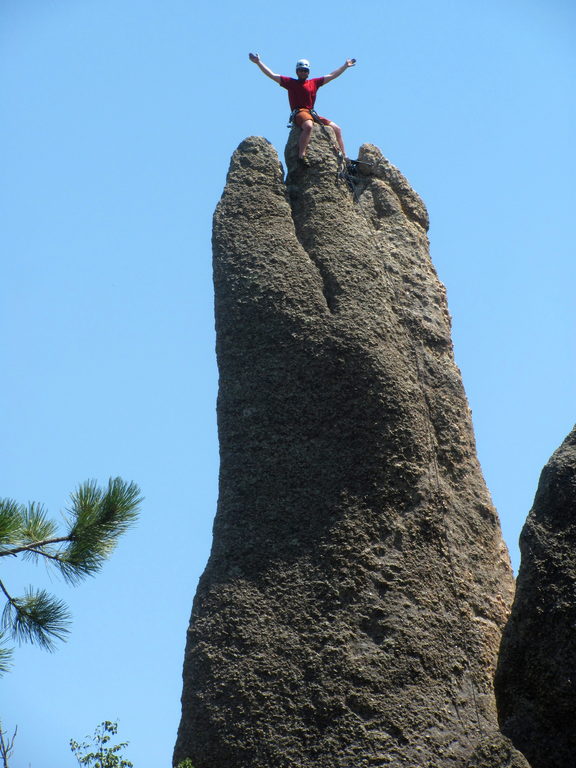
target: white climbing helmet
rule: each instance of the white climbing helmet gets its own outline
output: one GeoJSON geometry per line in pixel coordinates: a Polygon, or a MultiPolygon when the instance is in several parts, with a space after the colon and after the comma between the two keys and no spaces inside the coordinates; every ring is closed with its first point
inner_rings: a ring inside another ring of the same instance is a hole
{"type": "Polygon", "coordinates": [[[300,59],[296,62],[296,66],[295,68],[296,70],[303,69],[310,71],[310,64],[308,60],[304,59],[300,59]]]}

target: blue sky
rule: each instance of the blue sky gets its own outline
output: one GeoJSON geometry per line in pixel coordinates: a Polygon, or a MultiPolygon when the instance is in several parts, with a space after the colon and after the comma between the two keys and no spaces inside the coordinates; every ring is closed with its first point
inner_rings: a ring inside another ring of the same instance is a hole
{"type": "Polygon", "coordinates": [[[576,421],[574,402],[576,317],[574,235],[576,8],[569,0],[434,1],[287,4],[214,2],[198,5],[179,0],[2,0],[0,7],[0,138],[3,159],[0,198],[2,419],[1,462],[2,496],[44,502],[56,517],[79,481],[119,475],[140,485],[146,498],[139,523],[100,574],[72,591],[42,569],[27,573],[16,563],[2,564],[2,577],[15,592],[33,579],[68,600],[75,619],[70,639],[51,655],[29,646],[16,649],[13,671],[2,679],[0,715],[7,729],[19,725],[12,768],[74,767],[67,741],[90,734],[103,719],[119,719],[119,736],[131,743],[126,752],[137,768],[169,766],[178,722],[185,632],[196,583],[208,557],[217,491],[218,453],[215,419],[217,376],[214,354],[210,237],[211,215],[221,193],[231,152],[248,135],[265,135],[282,154],[286,138],[287,95],[247,60],[248,50],[257,51],[274,71],[290,75],[296,58],[310,58],[313,75],[327,74],[353,55],[359,64],[320,92],[317,107],[342,126],[349,156],[364,142],[375,143],[407,177],[429,207],[431,255],[448,292],[456,355],[473,412],[479,455],[516,568],[518,534],[531,503],[542,466],[576,421]]]}

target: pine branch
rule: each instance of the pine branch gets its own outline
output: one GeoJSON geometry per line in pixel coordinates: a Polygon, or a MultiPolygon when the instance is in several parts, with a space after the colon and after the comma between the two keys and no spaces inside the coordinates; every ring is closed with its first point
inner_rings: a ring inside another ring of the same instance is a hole
{"type": "Polygon", "coordinates": [[[22,507],[16,502],[10,499],[0,499],[0,552],[2,546],[6,543],[11,543],[19,537],[23,524],[22,507]]]}
{"type": "Polygon", "coordinates": [[[93,480],[82,483],[72,497],[72,506],[69,512],[69,530],[66,535],[57,537],[54,523],[48,520],[42,506],[32,503],[27,509],[10,500],[0,501],[0,557],[22,555],[35,558],[43,557],[52,562],[58,567],[64,579],[74,584],[99,570],[114,549],[119,538],[137,519],[139,506],[142,500],[138,486],[133,483],[126,483],[120,478],[109,479],[106,492],[102,491],[93,480]],[[55,551],[49,549],[58,545],[66,545],[55,551]]]}
{"type": "Polygon", "coordinates": [[[64,602],[57,599],[44,590],[38,590],[28,587],[23,597],[18,598],[10,596],[2,583],[2,590],[8,599],[3,612],[1,621],[2,629],[9,631],[13,638],[19,643],[26,642],[37,643],[42,647],[48,650],[54,650],[54,638],[64,640],[69,631],[70,615],[64,602]]]}
{"type": "Polygon", "coordinates": [[[8,601],[9,602],[13,601],[11,596],[6,589],[6,588],[4,584],[0,579],[0,589],[3,593],[8,601]]]}
{"type": "Polygon", "coordinates": [[[0,675],[1,675],[9,671],[11,667],[12,649],[8,648],[2,647],[1,643],[2,644],[4,640],[4,633],[0,632],[0,675]]]}
{"type": "MultiPolygon", "coordinates": [[[[57,567],[66,582],[75,583],[99,570],[116,545],[119,538],[137,519],[139,506],[142,500],[138,486],[133,483],[127,483],[118,477],[109,480],[106,490],[100,489],[94,480],[83,483],[71,497],[72,505],[68,512],[68,530],[62,535],[57,535],[57,525],[49,519],[43,506],[32,502],[26,507],[10,499],[0,500],[0,557],[22,555],[26,558],[42,558],[57,567]]],[[[45,591],[28,588],[23,597],[12,597],[1,580],[0,591],[6,599],[0,626],[19,642],[34,642],[52,651],[55,639],[64,639],[69,630],[69,614],[65,604],[45,591]]],[[[0,647],[0,673],[6,669],[9,651],[0,647]]]]}
{"type": "MultiPolygon", "coordinates": [[[[32,542],[28,544],[15,547],[8,549],[0,550],[0,557],[11,555],[15,556],[22,553],[30,552],[49,557],[51,556],[44,552],[34,552],[36,549],[60,543],[71,542],[71,538],[69,535],[45,540],[32,542]]],[[[58,559],[57,554],[51,558],[54,559],[58,559]]]]}
{"type": "Polygon", "coordinates": [[[116,545],[118,539],[137,519],[139,506],[142,500],[138,486],[133,483],[125,483],[121,478],[109,479],[107,491],[103,494],[94,481],[85,482],[72,497],[73,506],[69,512],[71,520],[70,545],[64,550],[60,559],[59,566],[65,579],[73,583],[99,570],[116,545]]]}

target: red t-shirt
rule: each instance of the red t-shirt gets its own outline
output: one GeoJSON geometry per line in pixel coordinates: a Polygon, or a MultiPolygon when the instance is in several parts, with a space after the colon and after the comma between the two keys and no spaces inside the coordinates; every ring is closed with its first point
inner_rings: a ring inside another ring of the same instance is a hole
{"type": "Polygon", "coordinates": [[[280,86],[288,90],[289,103],[292,110],[299,108],[313,109],[317,91],[324,83],[324,77],[309,79],[303,81],[285,76],[280,76],[280,86]]]}

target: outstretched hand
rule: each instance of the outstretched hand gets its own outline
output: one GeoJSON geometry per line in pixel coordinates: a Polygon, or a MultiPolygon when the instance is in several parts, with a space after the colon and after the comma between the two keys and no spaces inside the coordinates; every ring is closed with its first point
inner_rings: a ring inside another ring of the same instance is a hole
{"type": "Polygon", "coordinates": [[[346,67],[351,67],[355,65],[356,63],[356,58],[346,59],[346,67]]]}
{"type": "Polygon", "coordinates": [[[258,63],[260,60],[259,54],[249,53],[249,59],[254,63],[258,63]]]}

